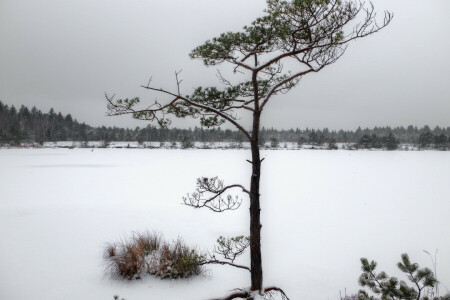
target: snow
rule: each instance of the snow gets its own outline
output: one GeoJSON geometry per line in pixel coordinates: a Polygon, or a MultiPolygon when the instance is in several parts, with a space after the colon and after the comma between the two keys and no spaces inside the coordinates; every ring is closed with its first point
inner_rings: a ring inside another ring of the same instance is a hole
{"type": "MultiPolygon", "coordinates": [[[[248,186],[250,167],[248,150],[221,150],[105,149],[0,149],[0,299],[44,299],[49,300],[72,299],[112,299],[115,294],[128,300],[151,299],[204,299],[223,296],[231,289],[250,286],[248,271],[222,266],[211,266],[207,275],[189,280],[162,280],[148,277],[143,280],[128,282],[113,280],[104,276],[102,250],[106,242],[120,239],[133,231],[160,230],[168,240],[181,236],[189,243],[203,249],[211,249],[219,236],[235,236],[248,233],[248,203],[236,211],[217,214],[207,210],[190,208],[182,205],[181,197],[194,189],[196,177],[218,175],[227,184],[242,183],[248,186]]],[[[444,284],[450,287],[450,204],[450,153],[434,151],[418,152],[394,151],[329,151],[304,150],[300,151],[263,151],[262,184],[262,245],[264,269],[264,286],[280,286],[291,299],[338,299],[339,291],[356,292],[360,266],[359,257],[377,260],[379,269],[406,281],[395,265],[405,251],[420,265],[431,267],[431,261],[423,249],[433,252],[438,248],[437,275],[444,284]]],[[[238,263],[249,264],[248,253],[238,263]]]]}

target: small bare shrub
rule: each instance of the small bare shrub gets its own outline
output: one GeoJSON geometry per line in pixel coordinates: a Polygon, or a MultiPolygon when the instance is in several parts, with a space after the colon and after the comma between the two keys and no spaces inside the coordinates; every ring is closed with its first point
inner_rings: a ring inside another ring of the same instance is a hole
{"type": "Polygon", "coordinates": [[[144,274],[148,273],[161,278],[188,278],[195,275],[199,275],[203,273],[203,268],[201,264],[204,258],[196,249],[189,247],[180,237],[172,243],[168,243],[164,241],[161,234],[155,232],[153,233],[146,232],[142,233],[133,233],[131,237],[118,242],[107,244],[104,251],[104,257],[106,261],[106,271],[114,276],[130,280],[135,279],[141,279],[144,274]]]}

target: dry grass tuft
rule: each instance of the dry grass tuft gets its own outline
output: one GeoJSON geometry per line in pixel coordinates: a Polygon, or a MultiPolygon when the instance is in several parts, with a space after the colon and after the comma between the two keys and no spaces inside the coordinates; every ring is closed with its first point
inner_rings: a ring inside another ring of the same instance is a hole
{"type": "Polygon", "coordinates": [[[148,232],[140,233],[134,232],[131,237],[122,240],[118,242],[107,244],[104,251],[104,257],[106,261],[106,272],[113,276],[130,280],[135,279],[140,279],[146,273],[162,278],[189,278],[189,277],[202,274],[204,270],[200,263],[203,261],[205,256],[201,254],[195,249],[190,247],[180,238],[170,243],[165,242],[161,234],[156,232],[150,233],[148,232]]]}
{"type": "Polygon", "coordinates": [[[192,276],[203,274],[203,268],[200,264],[204,259],[204,255],[199,254],[197,250],[189,247],[181,238],[179,238],[171,244],[165,243],[162,245],[157,254],[152,257],[149,270],[151,274],[163,278],[188,278],[192,276]]]}

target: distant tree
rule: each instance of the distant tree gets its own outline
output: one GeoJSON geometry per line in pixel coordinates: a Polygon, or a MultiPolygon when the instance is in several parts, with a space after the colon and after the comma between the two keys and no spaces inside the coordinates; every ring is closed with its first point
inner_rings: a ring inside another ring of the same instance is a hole
{"type": "Polygon", "coordinates": [[[331,150],[337,150],[338,148],[337,143],[336,145],[336,140],[334,138],[330,138],[328,142],[328,149],[331,150]]]}
{"type": "Polygon", "coordinates": [[[434,135],[434,143],[436,148],[439,149],[446,149],[446,145],[448,140],[447,136],[444,134],[434,135]]]}
{"type": "MultiPolygon", "coordinates": [[[[391,21],[392,15],[386,11],[384,21],[381,25],[377,24],[373,6],[365,7],[363,2],[348,0],[295,0],[289,1],[267,0],[268,7],[263,17],[258,18],[240,32],[228,32],[206,42],[192,51],[189,56],[194,59],[200,59],[208,66],[230,64],[235,74],[240,73],[232,80],[226,78],[222,72],[217,73],[224,88],[212,87],[197,87],[191,95],[182,94],[180,88],[181,81],[176,73],[177,91],[171,91],[151,86],[151,81],[142,88],[164,94],[170,98],[166,104],[157,103],[143,108],[137,108],[141,98],[121,99],[116,100],[107,96],[109,116],[129,114],[135,119],[154,121],[164,128],[170,124],[169,115],[181,118],[190,116],[200,118],[200,125],[207,127],[214,127],[229,122],[244,134],[250,143],[252,156],[252,168],[249,191],[240,184],[226,186],[217,184],[217,179],[200,178],[197,183],[197,190],[186,204],[195,207],[207,207],[214,211],[221,211],[238,208],[241,203],[231,196],[225,199],[219,197],[225,192],[233,187],[240,188],[250,199],[250,265],[251,290],[262,294],[273,289],[263,289],[263,279],[261,250],[260,189],[261,161],[259,148],[261,115],[269,101],[279,94],[287,92],[299,84],[301,78],[306,75],[318,72],[337,61],[344,53],[349,42],[373,34],[387,25],[391,21]],[[247,131],[238,121],[237,111],[250,113],[252,117],[252,129],[247,131]],[[242,72],[248,75],[247,79],[240,81],[243,77],[242,72]],[[203,198],[210,194],[212,198],[203,198]],[[352,21],[356,22],[350,27],[352,21]]],[[[229,295],[227,299],[242,298],[254,298],[247,290],[229,295]]]]}
{"type": "Polygon", "coordinates": [[[320,132],[317,136],[317,145],[321,146],[325,143],[326,139],[325,134],[321,132],[321,134],[320,132]]]}
{"type": "Polygon", "coordinates": [[[110,136],[107,132],[104,136],[104,141],[103,139],[101,147],[104,148],[108,148],[110,146],[111,140],[110,136]]]}
{"type": "Polygon", "coordinates": [[[72,117],[69,113],[64,119],[65,122],[69,124],[72,124],[73,122],[73,121],[72,117]]]}
{"type": "Polygon", "coordinates": [[[258,146],[260,146],[264,147],[266,143],[266,139],[264,137],[260,137],[258,141],[258,146]]]}
{"type": "Polygon", "coordinates": [[[382,142],[383,140],[383,145],[389,150],[394,150],[398,148],[398,141],[392,133],[391,131],[387,136],[383,137],[382,142]]]}
{"type": "Polygon", "coordinates": [[[370,149],[372,147],[373,141],[372,137],[368,134],[365,134],[359,139],[358,144],[359,146],[366,149],[370,149]]]}
{"type": "Polygon", "coordinates": [[[139,133],[137,136],[137,141],[140,146],[142,146],[144,142],[144,135],[139,133]]]}
{"type": "Polygon", "coordinates": [[[190,136],[187,135],[183,137],[181,144],[181,148],[184,149],[193,148],[194,146],[194,144],[190,136]]]}
{"type": "Polygon", "coordinates": [[[418,140],[420,148],[421,147],[425,147],[430,146],[433,142],[433,135],[430,131],[426,130],[426,131],[421,133],[418,140]]]}
{"type": "Polygon", "coordinates": [[[309,133],[308,137],[309,139],[309,143],[313,145],[317,145],[318,143],[318,136],[315,130],[313,130],[309,133]]]}
{"type": "Polygon", "coordinates": [[[383,147],[383,140],[379,138],[377,134],[373,133],[371,135],[371,144],[370,148],[372,148],[379,149],[383,147]]]}
{"type": "Polygon", "coordinates": [[[280,144],[277,138],[274,137],[270,139],[270,147],[275,149],[279,147],[280,144]]]}
{"type": "Polygon", "coordinates": [[[297,145],[300,149],[306,142],[306,138],[302,136],[298,139],[297,144],[297,145]]]}

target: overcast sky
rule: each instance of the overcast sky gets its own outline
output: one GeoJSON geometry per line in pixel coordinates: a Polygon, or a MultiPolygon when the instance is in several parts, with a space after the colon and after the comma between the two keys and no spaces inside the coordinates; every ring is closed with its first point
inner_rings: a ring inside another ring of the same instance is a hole
{"type": "MultiPolygon", "coordinates": [[[[155,96],[138,87],[152,75],[155,86],[175,88],[173,71],[183,69],[182,93],[190,93],[195,86],[216,84],[215,69],[204,67],[201,61],[190,60],[188,54],[194,47],[223,32],[239,30],[261,14],[266,5],[264,0],[164,0],[128,1],[108,0],[0,0],[0,101],[10,105],[35,106],[45,112],[52,108],[91,125],[146,126],[146,122],[133,120],[128,117],[105,117],[106,105],[103,92],[116,93],[119,98],[139,96],[153,103],[155,96]]],[[[304,78],[299,86],[288,94],[274,98],[263,114],[262,126],[280,128],[312,128],[353,129],[359,127],[412,125],[450,126],[450,0],[373,0],[377,11],[390,10],[395,16],[391,24],[381,32],[350,44],[346,54],[336,63],[317,73],[304,78]]],[[[198,125],[197,121],[182,120],[173,123],[178,128],[198,125]]]]}

